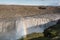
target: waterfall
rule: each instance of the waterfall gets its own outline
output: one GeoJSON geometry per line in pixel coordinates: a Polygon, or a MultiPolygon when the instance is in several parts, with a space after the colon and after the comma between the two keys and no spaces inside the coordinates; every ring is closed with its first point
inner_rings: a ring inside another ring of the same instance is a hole
{"type": "MultiPolygon", "coordinates": [[[[20,38],[20,36],[23,36],[34,32],[38,32],[39,30],[39,33],[41,29],[43,31],[45,29],[41,28],[37,28],[36,26],[36,29],[30,27],[35,27],[36,25],[40,25],[45,24],[49,22],[51,20],[44,18],[29,18],[27,19],[23,18],[21,19],[16,21],[17,27],[17,32],[18,36],[17,34],[18,37],[16,38],[20,38]],[[29,29],[30,28],[32,29],[29,29]],[[27,31],[27,29],[28,29],[28,30],[27,31]],[[32,31],[29,31],[30,30],[32,31]]],[[[55,23],[56,23],[56,22],[55,21],[55,23]]],[[[52,24],[53,24],[53,23],[52,22],[52,24]]],[[[45,25],[43,25],[43,26],[44,26],[45,25]]]]}
{"type": "Polygon", "coordinates": [[[16,40],[16,32],[15,21],[12,19],[13,20],[9,19],[0,19],[0,40],[16,40]]]}
{"type": "Polygon", "coordinates": [[[41,17],[37,17],[40,15],[34,17],[35,16],[31,17],[25,17],[21,18],[18,20],[19,19],[16,20],[17,32],[17,38],[21,38],[20,37],[31,33],[38,32],[43,32],[44,30],[45,29],[51,26],[56,24],[58,19],[60,19],[60,18],[59,14],[43,14],[45,15],[41,15],[39,16],[41,17]],[[46,17],[46,15],[47,15],[47,16],[46,17]]]}
{"type": "Polygon", "coordinates": [[[21,38],[22,36],[26,36],[27,34],[30,34],[35,32],[43,32],[44,30],[45,29],[48,28],[48,27],[56,24],[58,19],[60,19],[60,15],[59,14],[49,14],[49,15],[48,14],[44,14],[44,15],[37,15],[37,16],[33,16],[33,17],[21,17],[21,18],[20,17],[18,19],[15,18],[15,19],[0,19],[0,40],[15,40],[21,38]],[[47,16],[46,16],[47,15],[47,16]]]}

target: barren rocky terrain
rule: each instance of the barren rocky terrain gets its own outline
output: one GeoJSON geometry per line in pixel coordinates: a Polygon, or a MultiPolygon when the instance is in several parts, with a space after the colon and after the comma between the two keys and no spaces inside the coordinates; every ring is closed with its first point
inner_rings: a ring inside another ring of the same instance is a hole
{"type": "Polygon", "coordinates": [[[14,18],[15,17],[33,16],[33,15],[45,14],[45,13],[51,14],[51,13],[54,13],[55,14],[55,13],[58,13],[57,10],[59,10],[58,8],[60,8],[60,7],[48,7],[47,5],[46,7],[41,6],[41,7],[38,7],[38,6],[36,7],[36,6],[19,6],[19,5],[0,5],[0,18],[14,18]],[[54,13],[54,12],[56,12],[54,13]],[[45,9],[44,9],[45,8],[45,9]]]}

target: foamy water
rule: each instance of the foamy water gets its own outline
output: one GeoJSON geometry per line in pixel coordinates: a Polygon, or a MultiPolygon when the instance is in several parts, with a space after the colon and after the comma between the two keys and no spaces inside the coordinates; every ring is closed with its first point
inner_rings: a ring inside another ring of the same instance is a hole
{"type": "Polygon", "coordinates": [[[43,32],[44,30],[44,29],[48,28],[48,27],[56,24],[58,19],[60,19],[60,14],[41,14],[43,15],[32,16],[34,17],[29,17],[21,18],[21,19],[17,21],[17,26],[16,24],[17,28],[17,35],[18,33],[17,38],[18,38],[25,35],[36,32],[43,32]],[[19,35],[20,35],[20,36],[19,37],[19,35]]]}
{"type": "Polygon", "coordinates": [[[14,40],[18,39],[23,36],[31,33],[38,32],[43,32],[44,30],[44,29],[48,28],[48,27],[56,24],[58,22],[56,20],[60,19],[60,14],[43,14],[39,15],[30,17],[19,18],[15,20],[11,19],[7,20],[9,19],[0,19],[0,40],[14,40]]]}

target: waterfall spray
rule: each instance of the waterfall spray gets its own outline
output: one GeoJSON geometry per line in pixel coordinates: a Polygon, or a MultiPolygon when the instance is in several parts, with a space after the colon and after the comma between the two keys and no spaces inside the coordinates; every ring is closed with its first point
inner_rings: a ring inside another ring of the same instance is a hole
{"type": "Polygon", "coordinates": [[[25,19],[23,17],[23,23],[24,33],[25,37],[24,35],[25,38],[27,34],[27,24],[25,20],[24,22],[25,19]]]}

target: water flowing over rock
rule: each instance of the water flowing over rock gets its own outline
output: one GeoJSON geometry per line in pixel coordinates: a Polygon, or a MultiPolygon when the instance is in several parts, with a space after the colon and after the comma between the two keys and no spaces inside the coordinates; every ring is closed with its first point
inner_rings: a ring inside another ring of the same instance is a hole
{"type": "Polygon", "coordinates": [[[25,35],[36,32],[38,33],[39,32],[43,32],[44,30],[44,29],[48,28],[48,27],[56,24],[58,22],[56,21],[60,19],[60,15],[59,17],[60,14],[42,14],[44,15],[39,15],[30,17],[26,17],[19,19],[21,20],[16,21],[17,31],[18,36],[17,34],[18,38],[25,35]],[[21,28],[21,29],[20,30],[20,28],[21,28]],[[21,33],[20,34],[20,32],[21,32],[21,33]],[[20,36],[19,37],[19,35],[20,35],[20,36]]]}
{"type": "Polygon", "coordinates": [[[11,20],[7,19],[0,19],[0,40],[16,40],[16,32],[15,21],[10,19],[11,20]]]}
{"type": "Polygon", "coordinates": [[[48,28],[48,27],[56,24],[58,19],[60,19],[60,18],[59,14],[44,14],[42,15],[38,16],[40,15],[38,15],[30,17],[24,17],[20,18],[20,17],[16,19],[17,18],[13,19],[0,19],[0,40],[15,40],[21,37],[22,36],[35,32],[43,32],[44,30],[44,29],[48,28]],[[46,17],[46,15],[47,15],[47,16],[46,17]]]}

